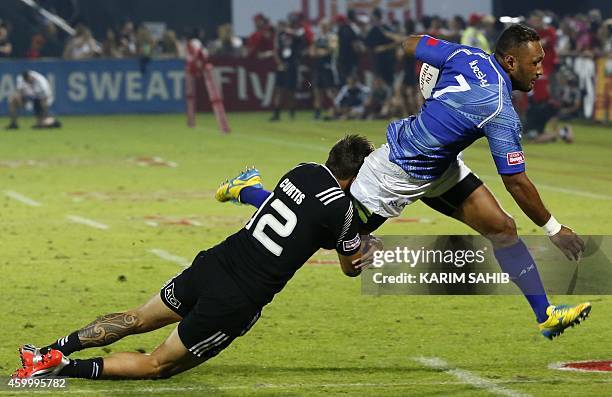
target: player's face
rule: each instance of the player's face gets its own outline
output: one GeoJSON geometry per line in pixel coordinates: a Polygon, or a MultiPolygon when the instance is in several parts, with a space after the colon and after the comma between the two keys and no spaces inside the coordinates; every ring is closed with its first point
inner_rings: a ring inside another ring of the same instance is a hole
{"type": "Polygon", "coordinates": [[[512,80],[513,88],[524,92],[532,91],[536,80],[543,74],[542,63],[544,56],[544,51],[540,43],[541,42],[533,41],[519,47],[515,51],[515,60],[514,69],[509,73],[512,80]]]}

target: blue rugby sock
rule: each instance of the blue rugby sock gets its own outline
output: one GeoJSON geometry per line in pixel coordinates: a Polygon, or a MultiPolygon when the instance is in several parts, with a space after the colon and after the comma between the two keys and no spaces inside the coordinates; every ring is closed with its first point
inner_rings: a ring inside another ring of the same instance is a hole
{"type": "Polygon", "coordinates": [[[519,239],[517,243],[511,246],[493,250],[503,272],[508,273],[512,281],[520,288],[533,310],[539,323],[545,321],[548,317],[545,311],[549,305],[547,297],[534,260],[522,240],[519,239]]]}
{"type": "Polygon", "coordinates": [[[243,188],[240,192],[239,199],[241,203],[248,204],[259,208],[268,197],[272,193],[262,188],[257,188],[249,186],[243,188]]]}

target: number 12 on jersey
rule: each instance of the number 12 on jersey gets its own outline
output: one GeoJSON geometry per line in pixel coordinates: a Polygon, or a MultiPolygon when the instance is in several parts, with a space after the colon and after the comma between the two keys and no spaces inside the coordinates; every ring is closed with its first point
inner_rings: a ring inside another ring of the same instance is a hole
{"type": "MultiPolygon", "coordinates": [[[[297,223],[297,215],[279,199],[274,199],[270,205],[273,209],[274,208],[283,219],[284,223],[277,219],[274,215],[269,213],[261,216],[256,224],[252,233],[255,238],[269,251],[276,256],[280,256],[283,250],[281,246],[274,241],[264,232],[264,227],[269,226],[279,237],[288,237],[293,231],[297,223]]],[[[246,230],[251,230],[251,226],[261,210],[266,206],[268,200],[272,198],[273,192],[268,199],[253,216],[251,220],[245,226],[246,230]]]]}

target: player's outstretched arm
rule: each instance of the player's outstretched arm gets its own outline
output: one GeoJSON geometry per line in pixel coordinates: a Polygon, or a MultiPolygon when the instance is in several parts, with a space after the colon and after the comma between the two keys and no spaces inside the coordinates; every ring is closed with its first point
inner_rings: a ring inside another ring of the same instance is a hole
{"type": "Polygon", "coordinates": [[[537,225],[543,228],[552,241],[566,256],[569,260],[579,260],[585,245],[581,238],[574,233],[571,229],[558,223],[556,220],[545,207],[536,188],[527,176],[525,172],[507,175],[501,175],[502,179],[507,190],[525,214],[537,225]]]}
{"type": "Polygon", "coordinates": [[[417,45],[420,40],[423,36],[421,35],[413,35],[407,36],[391,32],[384,32],[385,36],[394,41],[396,44],[401,45],[406,55],[411,56],[415,55],[417,45]]]}
{"type": "Polygon", "coordinates": [[[419,42],[423,36],[421,35],[412,35],[403,41],[402,46],[404,53],[408,56],[413,56],[415,55],[417,46],[419,42]]]}

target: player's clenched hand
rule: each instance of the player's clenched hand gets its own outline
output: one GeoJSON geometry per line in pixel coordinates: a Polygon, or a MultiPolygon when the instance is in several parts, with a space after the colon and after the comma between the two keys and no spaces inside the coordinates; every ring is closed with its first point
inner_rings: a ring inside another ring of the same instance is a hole
{"type": "Polygon", "coordinates": [[[383,249],[383,244],[381,240],[374,236],[370,235],[364,235],[366,236],[361,236],[362,240],[362,244],[361,249],[362,255],[360,259],[353,262],[355,269],[362,270],[369,267],[373,262],[374,252],[383,249]]]}
{"type": "Polygon", "coordinates": [[[560,231],[556,234],[550,237],[551,241],[562,251],[569,260],[579,260],[585,248],[585,242],[569,228],[565,226],[562,226],[560,231]]]}

